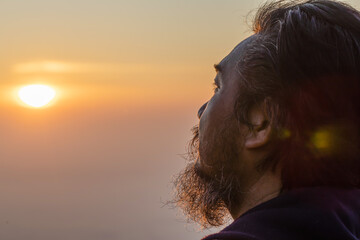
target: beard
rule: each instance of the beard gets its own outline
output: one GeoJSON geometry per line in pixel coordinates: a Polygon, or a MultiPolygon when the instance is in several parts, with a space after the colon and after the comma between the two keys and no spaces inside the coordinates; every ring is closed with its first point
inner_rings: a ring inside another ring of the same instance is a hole
{"type": "Polygon", "coordinates": [[[172,203],[181,208],[189,220],[199,223],[204,228],[206,228],[223,225],[231,219],[229,213],[237,207],[241,203],[243,198],[239,171],[235,170],[235,164],[239,161],[238,156],[239,149],[235,137],[237,133],[235,129],[224,123],[222,128],[218,129],[208,142],[205,147],[199,148],[199,130],[198,126],[192,127],[193,137],[189,145],[187,156],[188,163],[185,169],[176,176],[174,183],[176,193],[172,203]],[[211,166],[211,172],[204,171],[200,163],[200,155],[202,157],[201,161],[205,161],[203,158],[206,158],[207,166],[211,166]]]}

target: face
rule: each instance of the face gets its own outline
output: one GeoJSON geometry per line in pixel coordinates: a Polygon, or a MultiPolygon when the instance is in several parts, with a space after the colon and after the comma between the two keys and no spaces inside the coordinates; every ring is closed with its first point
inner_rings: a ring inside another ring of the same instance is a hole
{"type": "Polygon", "coordinates": [[[232,145],[237,149],[241,149],[243,141],[242,141],[241,133],[234,114],[234,110],[235,102],[239,94],[239,91],[241,87],[241,78],[238,71],[238,65],[246,50],[246,46],[255,38],[253,36],[239,43],[230,54],[223,59],[220,63],[215,65],[215,69],[217,74],[214,80],[215,89],[213,97],[201,107],[198,112],[198,116],[200,120],[199,125],[199,162],[197,163],[202,169],[210,174],[214,165],[215,168],[224,161],[228,161],[230,159],[224,159],[224,147],[232,145]],[[236,135],[236,137],[226,136],[226,139],[218,140],[223,133],[228,132],[231,136],[236,135]]]}
{"type": "Polygon", "coordinates": [[[241,130],[234,115],[234,106],[241,87],[241,78],[237,69],[239,62],[244,54],[248,45],[254,38],[253,36],[238,44],[231,53],[222,60],[219,64],[215,66],[217,73],[215,80],[215,88],[213,97],[198,110],[199,126],[193,128],[194,136],[191,142],[188,157],[190,161],[185,170],[179,174],[175,182],[175,186],[177,190],[174,202],[182,208],[189,218],[199,223],[204,227],[222,225],[228,216],[228,212],[235,208],[237,204],[241,203],[243,196],[241,196],[242,188],[242,177],[245,161],[241,160],[243,137],[241,130]]]}

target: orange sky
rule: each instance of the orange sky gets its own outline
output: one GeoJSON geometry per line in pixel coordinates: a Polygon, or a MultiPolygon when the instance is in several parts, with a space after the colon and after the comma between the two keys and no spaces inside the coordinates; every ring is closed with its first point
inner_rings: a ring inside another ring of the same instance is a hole
{"type": "MultiPolygon", "coordinates": [[[[144,1],[87,0],[57,1],[35,0],[2,0],[0,4],[0,30],[0,109],[3,114],[0,120],[0,190],[0,239],[54,240],[73,239],[81,240],[150,239],[199,239],[210,232],[196,232],[194,225],[186,224],[181,214],[161,205],[164,201],[169,200],[171,191],[171,176],[183,169],[185,162],[181,157],[191,136],[190,129],[197,122],[196,111],[212,94],[212,83],[215,73],[213,66],[229,53],[236,44],[252,33],[244,18],[248,12],[259,5],[260,0],[198,0],[188,1],[160,0],[144,1]],[[32,109],[20,104],[17,95],[19,87],[35,83],[47,84],[57,89],[57,97],[47,108],[32,109]]],[[[360,0],[353,0],[348,2],[359,8],[360,0]]]]}

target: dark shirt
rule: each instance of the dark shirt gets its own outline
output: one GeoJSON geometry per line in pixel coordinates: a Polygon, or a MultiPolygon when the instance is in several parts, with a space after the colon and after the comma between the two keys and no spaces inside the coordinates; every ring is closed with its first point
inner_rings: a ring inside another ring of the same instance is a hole
{"type": "Polygon", "coordinates": [[[203,240],[212,240],[216,239],[227,240],[360,240],[360,189],[353,188],[351,189],[328,187],[322,187],[316,187],[300,188],[281,193],[279,196],[262,203],[249,210],[239,217],[231,224],[220,232],[203,238],[203,240]]]}

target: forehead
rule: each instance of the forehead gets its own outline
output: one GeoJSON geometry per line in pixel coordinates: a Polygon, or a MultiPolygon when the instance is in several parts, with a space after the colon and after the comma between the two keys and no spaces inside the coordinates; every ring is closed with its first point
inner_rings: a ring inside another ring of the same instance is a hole
{"type": "Polygon", "coordinates": [[[218,64],[222,67],[221,68],[223,69],[231,67],[231,68],[235,66],[238,62],[244,55],[246,52],[248,45],[253,42],[256,38],[256,35],[252,35],[241,42],[218,64]]]}

